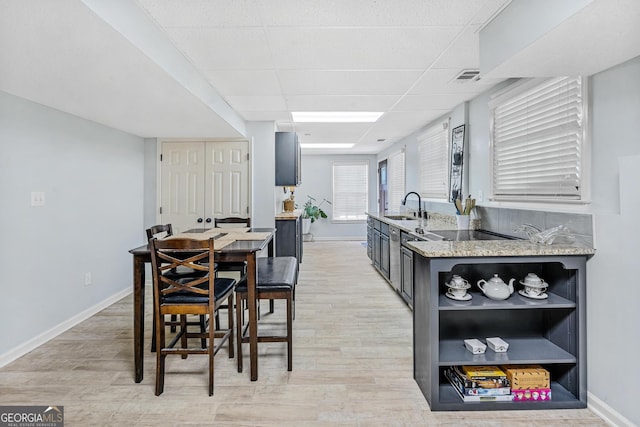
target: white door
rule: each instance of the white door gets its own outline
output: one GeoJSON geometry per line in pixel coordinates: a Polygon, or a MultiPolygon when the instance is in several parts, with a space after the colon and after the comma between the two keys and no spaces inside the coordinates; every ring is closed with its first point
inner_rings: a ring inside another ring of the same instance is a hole
{"type": "Polygon", "coordinates": [[[213,218],[229,216],[248,216],[249,182],[248,141],[230,142],[204,141],[202,142],[162,142],[161,183],[161,223],[171,223],[175,234],[188,229],[203,227],[208,228],[213,227],[213,218]]]}
{"type": "Polygon", "coordinates": [[[248,142],[243,141],[239,142],[210,142],[205,145],[207,162],[205,186],[206,195],[205,200],[208,205],[204,207],[207,215],[213,218],[234,216],[239,217],[247,217],[249,213],[249,175],[248,142]]]}

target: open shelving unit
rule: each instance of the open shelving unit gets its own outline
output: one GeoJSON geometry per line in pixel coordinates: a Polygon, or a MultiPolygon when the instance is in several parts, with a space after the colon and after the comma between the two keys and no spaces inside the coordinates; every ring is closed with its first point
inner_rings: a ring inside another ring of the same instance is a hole
{"type": "Polygon", "coordinates": [[[465,258],[426,258],[414,253],[414,376],[432,410],[489,410],[586,408],[586,339],[585,298],[586,256],[469,257],[465,258]],[[551,373],[552,401],[503,402],[463,402],[444,376],[444,371],[448,366],[469,365],[519,365],[523,364],[540,364],[551,373]],[[514,292],[507,300],[497,301],[487,298],[476,285],[478,280],[491,278],[496,273],[507,283],[514,277],[514,292]],[[477,338],[483,341],[490,336],[499,336],[510,344],[506,353],[496,353],[488,348],[484,354],[474,355],[464,347],[463,339],[477,338]],[[522,286],[518,283],[530,272],[535,273],[549,284],[547,299],[531,299],[516,293],[522,286]],[[457,301],[446,298],[446,284],[454,274],[460,275],[472,284],[470,291],[472,299],[468,301],[457,301]]]}

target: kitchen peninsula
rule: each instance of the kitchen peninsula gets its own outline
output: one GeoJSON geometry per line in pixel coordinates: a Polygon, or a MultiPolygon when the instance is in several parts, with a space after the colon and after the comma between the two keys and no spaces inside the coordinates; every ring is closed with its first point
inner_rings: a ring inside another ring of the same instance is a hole
{"type": "Polygon", "coordinates": [[[496,410],[519,409],[586,408],[586,262],[593,249],[568,246],[548,246],[522,241],[409,242],[414,254],[414,377],[433,410],[496,410]],[[443,375],[448,366],[475,365],[520,365],[540,364],[551,373],[552,400],[541,402],[463,402],[443,375]],[[531,299],[515,291],[505,300],[497,301],[489,298],[479,291],[475,283],[482,279],[489,279],[496,273],[506,281],[514,278],[516,284],[530,273],[535,273],[549,284],[546,299],[531,299]],[[506,353],[497,353],[487,349],[484,354],[473,354],[464,347],[464,340],[475,338],[484,342],[487,337],[500,337],[510,344],[506,353]],[[467,301],[455,301],[445,296],[446,284],[454,275],[458,275],[469,281],[471,298],[467,301]]]}
{"type": "MultiPolygon", "coordinates": [[[[414,377],[432,410],[489,410],[586,408],[586,260],[595,253],[594,248],[571,245],[543,245],[524,240],[422,240],[417,237],[402,244],[412,251],[414,354],[414,377]],[[486,401],[464,402],[445,376],[445,370],[451,366],[474,365],[534,365],[542,365],[550,373],[552,398],[546,401],[486,401]],[[488,298],[477,286],[479,279],[487,280],[496,274],[515,286],[508,298],[499,301],[488,298]],[[485,343],[487,337],[500,337],[510,345],[504,354],[487,349],[483,354],[473,354],[464,347],[464,340],[475,338],[485,343]],[[523,287],[520,283],[531,272],[544,279],[548,285],[544,297],[532,298],[520,293],[523,287]],[[447,285],[456,274],[471,284],[467,300],[456,300],[446,297],[447,285]]],[[[379,221],[400,226],[408,233],[417,221],[374,216],[379,221]]],[[[434,221],[427,224],[425,233],[437,234],[444,224],[434,221]]],[[[464,231],[473,237],[475,231],[464,231]]]]}

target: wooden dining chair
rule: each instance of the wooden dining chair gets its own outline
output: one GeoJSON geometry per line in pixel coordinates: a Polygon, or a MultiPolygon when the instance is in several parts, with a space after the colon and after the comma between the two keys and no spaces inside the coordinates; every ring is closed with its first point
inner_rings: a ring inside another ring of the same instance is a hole
{"type": "Polygon", "coordinates": [[[251,218],[233,217],[226,217],[224,218],[214,218],[214,226],[217,228],[223,228],[227,227],[232,228],[237,228],[240,226],[251,227],[251,218]]]}
{"type": "Polygon", "coordinates": [[[236,280],[229,278],[216,278],[213,271],[214,261],[214,239],[200,240],[181,238],[159,240],[152,237],[150,244],[154,289],[154,304],[156,320],[156,334],[158,339],[155,394],[160,395],[164,388],[165,360],[167,355],[180,354],[185,358],[189,354],[207,354],[209,359],[209,396],[214,394],[214,356],[224,344],[228,342],[229,357],[234,358],[234,324],[233,313],[229,311],[227,328],[221,329],[209,320],[207,330],[197,333],[188,331],[185,324],[187,315],[206,315],[209,319],[213,319],[215,311],[223,302],[232,306],[236,280]],[[165,315],[180,315],[182,326],[169,344],[166,341],[165,315]],[[173,269],[182,267],[201,272],[202,276],[192,276],[177,277],[165,274],[173,269]],[[189,348],[189,338],[206,339],[206,348],[189,348]],[[180,347],[175,346],[179,341],[180,347]]]}
{"type": "MultiPolygon", "coordinates": [[[[232,273],[232,277],[236,278],[238,282],[242,281],[245,277],[247,273],[247,263],[243,261],[241,262],[219,262],[218,264],[217,273],[223,272],[232,273]]],[[[226,217],[222,218],[214,218],[214,228],[235,228],[244,227],[251,228],[251,218],[233,217],[226,217]]],[[[216,314],[216,322],[220,321],[219,320],[218,314],[216,314]]],[[[221,309],[226,309],[226,306],[222,306],[221,309]]]]}
{"type": "MultiPolygon", "coordinates": [[[[146,232],[148,243],[153,238],[165,238],[173,235],[172,223],[155,225],[146,230],[146,232]]],[[[183,278],[189,276],[201,276],[205,275],[201,271],[196,271],[190,268],[178,267],[165,272],[164,274],[173,278],[183,278]]],[[[156,347],[156,343],[155,312],[153,318],[151,345],[151,352],[155,351],[156,347]]],[[[166,323],[171,327],[171,332],[175,332],[180,323],[177,319],[177,315],[171,315],[170,322],[166,323]]],[[[199,326],[202,331],[204,328],[205,316],[200,316],[199,322],[187,322],[187,326],[195,325],[199,326]]],[[[203,338],[202,343],[203,349],[206,345],[205,340],[203,338]]]]}

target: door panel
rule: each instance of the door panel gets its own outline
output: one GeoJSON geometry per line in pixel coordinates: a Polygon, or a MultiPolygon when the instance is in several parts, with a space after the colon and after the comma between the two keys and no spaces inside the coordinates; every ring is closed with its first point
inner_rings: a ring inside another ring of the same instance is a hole
{"type": "Polygon", "coordinates": [[[175,233],[194,227],[198,224],[197,219],[201,217],[204,211],[204,200],[202,196],[204,189],[204,147],[202,143],[163,143],[163,156],[161,182],[161,194],[163,210],[162,217],[162,223],[171,223],[175,233]]]}
{"type": "Polygon", "coordinates": [[[207,215],[214,217],[238,216],[243,217],[248,216],[249,196],[249,173],[248,142],[243,141],[239,142],[216,142],[207,144],[207,156],[214,169],[209,172],[211,176],[210,185],[206,192],[210,197],[211,204],[208,208],[207,215]]]}

